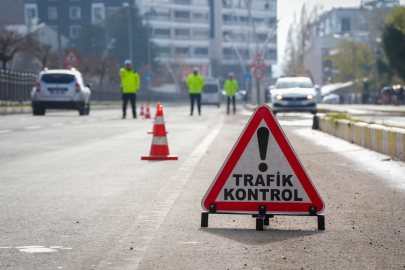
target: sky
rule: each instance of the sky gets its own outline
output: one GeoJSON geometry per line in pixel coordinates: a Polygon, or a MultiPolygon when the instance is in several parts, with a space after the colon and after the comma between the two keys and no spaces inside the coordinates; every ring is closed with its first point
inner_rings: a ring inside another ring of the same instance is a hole
{"type": "MultiPolygon", "coordinates": [[[[296,0],[278,0],[278,19],[282,19],[279,23],[278,32],[278,64],[273,67],[275,73],[274,75],[278,76],[282,74],[284,61],[284,51],[289,27],[293,21],[294,11],[299,15],[301,9],[303,4],[306,3],[310,11],[315,4],[320,3],[324,6],[324,11],[329,10],[333,8],[344,7],[359,7],[361,0],[296,0]]],[[[405,0],[400,0],[401,5],[405,4],[405,0]]]]}

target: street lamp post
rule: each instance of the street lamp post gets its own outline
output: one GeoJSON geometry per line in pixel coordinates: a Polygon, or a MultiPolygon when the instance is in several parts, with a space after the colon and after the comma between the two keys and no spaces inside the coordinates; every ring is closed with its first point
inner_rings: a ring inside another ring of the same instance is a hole
{"type": "Polygon", "coordinates": [[[62,50],[61,33],[61,21],[60,2],[62,1],[58,0],[57,1],[57,21],[58,25],[57,27],[58,45],[58,68],[61,69],[63,68],[62,57],[62,50]]]}
{"type": "Polygon", "coordinates": [[[132,4],[132,0],[131,3],[125,2],[123,4],[123,8],[128,8],[128,28],[129,34],[128,32],[129,40],[129,58],[133,63],[133,54],[132,49],[133,51],[132,44],[132,4]]]}

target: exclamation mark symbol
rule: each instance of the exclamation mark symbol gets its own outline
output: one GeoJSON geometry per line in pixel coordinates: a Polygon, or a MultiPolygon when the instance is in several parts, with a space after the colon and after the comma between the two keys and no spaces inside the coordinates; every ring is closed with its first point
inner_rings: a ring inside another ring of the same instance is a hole
{"type": "MultiPolygon", "coordinates": [[[[266,159],[267,151],[269,136],[269,132],[268,128],[264,127],[262,127],[257,130],[257,135],[259,147],[260,155],[261,160],[263,161],[266,159]]],[[[267,164],[263,163],[261,163],[260,165],[259,163],[258,169],[262,172],[266,172],[268,168],[267,164]]]]}

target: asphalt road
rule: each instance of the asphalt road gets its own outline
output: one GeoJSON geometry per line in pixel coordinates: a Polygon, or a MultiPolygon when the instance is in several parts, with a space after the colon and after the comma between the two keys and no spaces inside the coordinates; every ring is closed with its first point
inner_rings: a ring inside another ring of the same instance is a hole
{"type": "Polygon", "coordinates": [[[200,228],[201,200],[250,116],[251,112],[239,108],[237,115],[226,116],[223,108],[203,107],[203,116],[188,116],[188,107],[164,107],[170,152],[179,156],[179,161],[141,161],[140,157],[149,153],[152,137],[145,132],[153,127],[151,121],[143,119],[120,119],[120,110],[93,111],[90,116],[77,117],[77,112],[54,112],[42,117],[27,115],[0,116],[0,269],[401,269],[405,268],[405,163],[393,160],[385,156],[311,129],[311,114],[281,114],[277,116],[283,128],[325,202],[326,231],[317,231],[315,217],[275,217],[263,232],[255,231],[255,220],[246,215],[211,215],[208,228],[200,228]]]}

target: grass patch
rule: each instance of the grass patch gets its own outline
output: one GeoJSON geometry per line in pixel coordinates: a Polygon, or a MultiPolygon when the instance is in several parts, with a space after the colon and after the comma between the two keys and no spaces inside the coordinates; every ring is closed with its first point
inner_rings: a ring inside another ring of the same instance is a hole
{"type": "Polygon", "coordinates": [[[356,119],[351,118],[344,114],[326,114],[326,117],[330,119],[328,120],[331,121],[335,123],[337,126],[337,121],[340,120],[348,120],[354,122],[364,123],[369,124],[376,124],[387,127],[393,127],[398,128],[405,129],[405,127],[396,126],[392,126],[384,124],[380,124],[378,123],[372,122],[356,119]]]}

